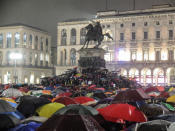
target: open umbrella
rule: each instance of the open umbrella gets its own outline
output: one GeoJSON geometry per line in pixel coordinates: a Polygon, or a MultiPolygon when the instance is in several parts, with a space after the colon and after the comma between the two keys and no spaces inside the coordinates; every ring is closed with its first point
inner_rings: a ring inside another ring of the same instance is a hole
{"type": "Polygon", "coordinates": [[[148,99],[150,99],[150,97],[144,92],[142,88],[137,88],[139,89],[127,89],[129,90],[119,92],[114,98],[112,102],[113,103],[129,102],[142,101],[148,99]]]}
{"type": "Polygon", "coordinates": [[[38,108],[43,105],[50,103],[50,101],[48,99],[40,97],[41,98],[38,98],[34,96],[24,96],[19,99],[21,99],[19,104],[17,108],[18,111],[22,113],[25,117],[29,117],[33,115],[34,115],[35,112],[37,108],[38,108]]]}
{"type": "Polygon", "coordinates": [[[12,107],[9,103],[4,100],[0,100],[0,113],[10,112],[14,112],[15,110],[16,109],[12,107]]]}
{"type": "Polygon", "coordinates": [[[59,103],[54,103],[56,102],[52,103],[46,104],[38,108],[36,111],[39,115],[40,116],[48,118],[58,110],[59,110],[64,107],[64,105],[59,103]]]}
{"type": "Polygon", "coordinates": [[[166,101],[166,102],[170,102],[175,103],[175,95],[168,97],[166,101]]]}
{"type": "Polygon", "coordinates": [[[17,89],[13,88],[9,88],[5,90],[4,90],[1,95],[5,97],[18,97],[23,96],[22,92],[17,89]]]}
{"type": "Polygon", "coordinates": [[[74,99],[77,103],[86,105],[95,104],[96,102],[96,100],[92,98],[83,96],[78,96],[80,97],[75,97],[74,99]]]}
{"type": "Polygon", "coordinates": [[[48,118],[39,116],[32,116],[23,120],[21,120],[21,123],[26,123],[33,122],[37,122],[41,123],[45,122],[48,118]]]}
{"type": "Polygon", "coordinates": [[[104,130],[91,116],[81,115],[55,115],[50,118],[37,129],[36,131],[104,131],[104,130]]]}
{"type": "Polygon", "coordinates": [[[0,124],[0,130],[2,131],[6,131],[11,128],[15,127],[16,125],[20,123],[20,120],[13,116],[14,115],[6,114],[0,114],[0,121],[1,119],[0,124]]]}
{"type": "Polygon", "coordinates": [[[112,104],[108,106],[100,109],[97,109],[102,116],[108,121],[116,122],[121,119],[124,120],[135,122],[146,122],[147,120],[146,116],[140,111],[135,107],[131,105],[127,104],[112,104]]]}
{"type": "Polygon", "coordinates": [[[33,122],[32,122],[25,124],[21,124],[16,127],[9,130],[7,131],[34,131],[39,127],[41,126],[41,123],[33,122]]]}
{"type": "Polygon", "coordinates": [[[1,98],[0,99],[4,100],[9,103],[12,107],[16,108],[17,107],[17,103],[13,100],[14,99],[8,98],[3,97],[1,98]]]}
{"type": "Polygon", "coordinates": [[[61,103],[67,106],[67,105],[74,104],[79,104],[75,101],[73,101],[75,100],[69,97],[59,97],[54,99],[53,98],[53,102],[61,103]]]}
{"type": "Polygon", "coordinates": [[[153,131],[167,131],[167,129],[171,123],[167,121],[163,120],[155,120],[146,122],[140,123],[139,122],[136,126],[135,131],[150,131],[148,130],[153,131]]]}
{"type": "Polygon", "coordinates": [[[57,114],[63,115],[68,114],[73,114],[86,115],[90,115],[94,116],[99,114],[99,112],[95,109],[89,106],[81,105],[77,105],[73,104],[75,105],[69,105],[61,109],[54,113],[57,114]]]}

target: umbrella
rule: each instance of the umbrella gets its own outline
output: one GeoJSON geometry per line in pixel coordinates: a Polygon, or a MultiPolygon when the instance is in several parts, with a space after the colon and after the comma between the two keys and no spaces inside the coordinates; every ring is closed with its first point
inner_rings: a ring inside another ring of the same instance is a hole
{"type": "Polygon", "coordinates": [[[96,104],[94,108],[97,109],[103,108],[109,106],[111,104],[98,104],[97,106],[96,104]]]}
{"type": "Polygon", "coordinates": [[[92,98],[83,96],[78,96],[80,97],[75,97],[74,99],[77,103],[86,105],[95,104],[96,102],[96,100],[92,98]]]}
{"type": "Polygon", "coordinates": [[[0,99],[4,100],[9,103],[12,107],[16,108],[17,107],[17,103],[13,100],[14,99],[8,98],[3,97],[1,98],[0,99]]]}
{"type": "Polygon", "coordinates": [[[16,125],[20,123],[20,120],[13,116],[14,115],[6,114],[0,114],[0,118],[1,122],[0,123],[0,130],[2,131],[6,131],[11,128],[15,127],[16,125]]]}
{"type": "Polygon", "coordinates": [[[50,103],[50,101],[48,99],[44,98],[40,97],[42,98],[38,98],[34,96],[24,96],[19,99],[21,99],[19,104],[17,108],[18,111],[22,113],[25,117],[29,117],[33,115],[35,113],[36,109],[43,105],[50,103]]]}
{"type": "Polygon", "coordinates": [[[147,119],[145,115],[135,107],[131,105],[127,104],[112,104],[108,106],[100,109],[98,109],[99,113],[108,121],[116,122],[121,119],[124,120],[135,122],[143,122],[147,121],[147,119]]]}
{"type": "Polygon", "coordinates": [[[153,131],[167,131],[167,129],[171,123],[167,121],[163,120],[152,120],[154,121],[150,121],[141,123],[137,123],[135,129],[135,131],[150,131],[148,130],[153,131]]]}
{"type": "Polygon", "coordinates": [[[100,99],[104,99],[107,98],[105,94],[103,92],[97,93],[95,92],[93,95],[93,97],[96,97],[100,99]]]}
{"type": "Polygon", "coordinates": [[[129,102],[142,101],[146,99],[150,99],[150,97],[144,92],[142,88],[137,88],[139,89],[127,89],[129,90],[119,92],[114,98],[112,102],[113,103],[129,102]]]}
{"type": "Polygon", "coordinates": [[[163,115],[160,115],[152,118],[152,119],[157,120],[158,119],[165,120],[171,122],[175,122],[175,114],[167,114],[163,115]]]}
{"type": "Polygon", "coordinates": [[[104,130],[91,116],[81,115],[55,115],[53,116],[40,126],[36,131],[104,131],[104,130]]]}
{"type": "Polygon", "coordinates": [[[7,97],[16,97],[23,96],[22,92],[17,89],[13,88],[9,88],[7,89],[2,92],[2,96],[7,97]]]}
{"type": "Polygon", "coordinates": [[[63,92],[65,93],[61,93],[56,96],[57,97],[61,96],[65,96],[69,97],[73,94],[70,92],[63,92]]]}
{"type": "Polygon", "coordinates": [[[94,116],[99,114],[99,112],[95,109],[89,106],[81,105],[77,105],[73,104],[75,105],[69,105],[61,109],[54,113],[57,114],[63,115],[68,114],[73,114],[86,115],[90,115],[94,116]]]}
{"type": "Polygon", "coordinates": [[[15,110],[16,109],[12,107],[9,103],[4,100],[0,100],[0,113],[9,112],[14,112],[15,110]]]}
{"type": "Polygon", "coordinates": [[[59,103],[48,103],[50,104],[46,104],[38,108],[36,111],[39,115],[40,116],[48,118],[58,110],[59,110],[64,107],[64,105],[59,103]]]}
{"type": "Polygon", "coordinates": [[[67,105],[74,104],[79,104],[75,101],[73,101],[75,100],[69,97],[59,97],[54,99],[53,98],[53,102],[56,102],[61,103],[67,106],[67,105]]]}
{"type": "Polygon", "coordinates": [[[145,93],[155,92],[159,92],[158,88],[154,87],[150,87],[146,89],[145,88],[145,93]]]}
{"type": "Polygon", "coordinates": [[[41,123],[31,122],[26,124],[21,124],[16,127],[9,130],[10,131],[34,131],[39,127],[41,126],[41,123]]]}
{"type": "Polygon", "coordinates": [[[175,108],[169,104],[167,103],[162,103],[164,102],[160,103],[165,106],[165,107],[171,111],[175,111],[175,108]]]}
{"type": "Polygon", "coordinates": [[[170,113],[168,109],[161,105],[157,104],[145,104],[141,106],[140,109],[143,113],[144,112],[145,115],[149,118],[151,118],[159,115],[168,114],[170,113]]]}
{"type": "Polygon", "coordinates": [[[168,97],[166,101],[166,102],[170,102],[175,103],[175,95],[168,97]]]}
{"type": "Polygon", "coordinates": [[[48,118],[39,116],[32,116],[30,117],[25,119],[20,122],[23,123],[28,123],[34,121],[32,122],[37,122],[41,123],[45,122],[48,118]]]}
{"type": "Polygon", "coordinates": [[[171,124],[167,130],[168,131],[175,131],[175,122],[171,123],[171,124]]]}

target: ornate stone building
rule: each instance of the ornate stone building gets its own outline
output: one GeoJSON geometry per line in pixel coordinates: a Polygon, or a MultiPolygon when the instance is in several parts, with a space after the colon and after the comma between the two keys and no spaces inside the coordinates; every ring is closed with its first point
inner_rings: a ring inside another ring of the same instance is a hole
{"type": "MultiPolygon", "coordinates": [[[[175,7],[165,7],[161,8],[157,8],[142,10],[126,11],[122,12],[114,11],[101,12],[97,12],[96,19],[93,19],[93,21],[99,21],[102,25],[104,33],[106,32],[110,33],[113,38],[113,42],[108,39],[106,37],[101,46],[103,48],[106,50],[105,59],[107,63],[106,67],[110,70],[116,70],[120,71],[121,75],[134,78],[140,83],[144,85],[150,84],[157,85],[170,85],[175,84],[175,34],[174,36],[175,28],[175,7]]],[[[58,23],[57,34],[58,38],[57,51],[57,74],[63,73],[66,69],[71,68],[77,66],[79,55],[75,52],[82,47],[86,33],[84,27],[92,21],[84,20],[77,20],[75,21],[69,21],[58,23]]],[[[90,45],[94,47],[93,43],[90,45]]]]}
{"type": "Polygon", "coordinates": [[[51,36],[45,31],[37,28],[22,24],[12,24],[10,25],[1,26],[0,29],[0,79],[0,83],[6,84],[9,83],[15,82],[15,81],[19,83],[31,83],[29,84],[39,83],[41,77],[50,76],[52,75],[51,60],[50,56],[51,54],[51,36]],[[16,68],[15,65],[15,61],[14,59],[10,59],[10,54],[12,54],[13,53],[17,53],[22,54],[22,59],[16,60],[16,68]]]}

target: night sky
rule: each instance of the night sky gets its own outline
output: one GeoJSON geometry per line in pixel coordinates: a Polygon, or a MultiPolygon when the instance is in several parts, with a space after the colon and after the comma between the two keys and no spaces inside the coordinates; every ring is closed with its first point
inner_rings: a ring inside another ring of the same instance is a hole
{"type": "MultiPolygon", "coordinates": [[[[15,23],[21,23],[26,24],[46,30],[51,34],[52,38],[52,46],[56,45],[57,23],[65,20],[77,18],[86,18],[90,19],[95,17],[97,11],[104,11],[106,7],[106,0],[0,0],[0,25],[3,25],[15,23]]],[[[133,8],[133,0],[108,0],[108,10],[117,10],[121,11],[126,10],[132,10],[133,8]]],[[[151,8],[153,4],[154,5],[163,4],[170,4],[175,5],[175,0],[135,0],[136,2],[135,7],[136,9],[140,9],[151,8]]]]}

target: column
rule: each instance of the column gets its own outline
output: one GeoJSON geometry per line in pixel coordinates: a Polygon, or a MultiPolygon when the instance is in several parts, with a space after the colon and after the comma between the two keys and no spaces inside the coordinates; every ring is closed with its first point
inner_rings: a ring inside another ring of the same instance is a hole
{"type": "MultiPolygon", "coordinates": [[[[166,84],[166,69],[163,69],[164,73],[164,87],[166,84]]],[[[167,84],[168,84],[168,83],[167,82],[167,84]]]]}
{"type": "Polygon", "coordinates": [[[67,41],[66,45],[70,45],[70,29],[67,29],[67,41]]]}
{"type": "Polygon", "coordinates": [[[70,50],[67,50],[67,62],[66,62],[69,67],[70,65],[70,50]]]}
{"type": "Polygon", "coordinates": [[[23,38],[24,32],[22,30],[20,33],[20,38],[19,47],[23,47],[23,38]]]}

